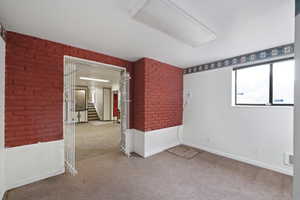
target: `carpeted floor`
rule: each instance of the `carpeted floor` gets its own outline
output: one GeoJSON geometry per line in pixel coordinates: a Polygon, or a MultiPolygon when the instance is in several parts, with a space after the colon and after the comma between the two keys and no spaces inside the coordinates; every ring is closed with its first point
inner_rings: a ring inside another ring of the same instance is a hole
{"type": "Polygon", "coordinates": [[[117,150],[120,143],[120,125],[112,122],[92,121],[93,122],[78,124],[76,126],[76,161],[78,162],[82,160],[87,159],[107,153],[113,151],[117,150]]]}
{"type": "MultiPolygon", "coordinates": [[[[110,200],[291,200],[292,186],[292,178],[281,174],[242,163],[205,152],[200,153],[191,159],[186,159],[175,155],[166,151],[158,154],[146,159],[135,157],[127,158],[120,153],[118,147],[117,142],[104,134],[103,136],[93,140],[98,140],[103,139],[101,144],[107,143],[107,149],[104,147],[98,147],[95,141],[98,151],[86,152],[80,154],[77,166],[79,174],[75,176],[66,175],[61,175],[18,188],[8,193],[8,200],[110,200]]],[[[107,126],[107,134],[113,134],[114,130],[118,128],[111,124],[107,126]]],[[[94,143],[92,139],[82,140],[82,144],[94,143]]],[[[80,151],[84,147],[78,147],[77,151],[80,151]]],[[[91,126],[89,130],[94,130],[91,126]]],[[[80,126],[79,129],[84,128],[80,126]]]]}

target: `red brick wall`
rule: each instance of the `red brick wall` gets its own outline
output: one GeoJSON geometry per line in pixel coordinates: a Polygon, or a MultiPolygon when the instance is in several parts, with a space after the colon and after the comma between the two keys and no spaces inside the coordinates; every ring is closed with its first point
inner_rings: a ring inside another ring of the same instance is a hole
{"type": "Polygon", "coordinates": [[[140,130],[144,130],[145,124],[145,59],[141,59],[134,63],[134,90],[133,95],[134,93],[133,102],[134,106],[133,119],[133,127],[136,129],[140,130]]]}
{"type": "MultiPolygon", "coordinates": [[[[129,72],[132,73],[132,63],[124,60],[98,53],[65,45],[33,37],[11,32],[7,32],[6,55],[6,65],[5,124],[5,146],[10,147],[62,139],[63,137],[63,120],[62,118],[63,112],[63,56],[67,55],[114,65],[126,67],[129,72]]],[[[131,97],[133,94],[133,78],[131,81],[131,97]]],[[[133,106],[131,106],[131,119],[133,116],[133,106]]],[[[130,120],[131,126],[134,121],[130,120]]]]}
{"type": "Polygon", "coordinates": [[[182,106],[183,102],[183,70],[179,68],[151,59],[145,58],[136,62],[134,66],[134,75],[135,79],[134,90],[134,123],[133,127],[138,130],[147,131],[165,128],[180,125],[182,124],[182,114],[183,110],[182,106]]]}

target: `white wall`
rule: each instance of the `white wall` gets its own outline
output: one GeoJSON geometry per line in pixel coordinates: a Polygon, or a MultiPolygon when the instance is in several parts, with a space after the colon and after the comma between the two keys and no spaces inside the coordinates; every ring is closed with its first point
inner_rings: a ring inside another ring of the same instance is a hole
{"type": "MultiPolygon", "coordinates": [[[[108,103],[105,108],[108,108],[109,106],[110,111],[106,111],[106,116],[104,116],[103,103],[103,88],[101,87],[95,86],[97,87],[93,87],[91,90],[95,92],[95,100],[94,104],[97,112],[100,119],[100,120],[104,120],[105,117],[105,120],[111,120],[113,115],[113,93],[111,89],[110,95],[111,93],[110,100],[110,106],[108,103]]],[[[114,85],[112,85],[112,89],[118,89],[118,85],[116,84],[114,85]]]]}
{"type": "MultiPolygon", "coordinates": [[[[296,29],[295,40],[295,58],[296,62],[295,81],[295,102],[294,121],[294,173],[294,178],[293,195],[293,199],[296,200],[300,199],[300,146],[300,68],[300,18],[300,14],[299,13],[297,17],[296,15],[296,24],[295,31],[296,29]]],[[[299,1],[296,1],[296,5],[300,3],[299,1]]]]}
{"type": "Polygon", "coordinates": [[[143,131],[132,129],[130,135],[129,133],[129,137],[131,137],[131,142],[129,142],[130,147],[129,148],[131,152],[134,152],[140,155],[145,158],[156,154],[161,152],[178,145],[182,143],[181,142],[180,135],[182,135],[183,126],[182,125],[160,129],[156,130],[143,132],[143,131]]]}
{"type": "Polygon", "coordinates": [[[3,194],[5,191],[5,186],[4,167],[4,89],[5,81],[4,83],[5,77],[5,44],[2,38],[0,36],[0,199],[2,199],[3,194]]]}
{"type": "Polygon", "coordinates": [[[191,74],[184,75],[184,95],[191,91],[191,97],[184,109],[184,124],[183,143],[192,146],[235,159],[288,174],[292,174],[292,167],[284,165],[284,153],[293,153],[293,107],[238,107],[232,106],[232,68],[229,67],[221,69],[191,74]]]}
{"type": "Polygon", "coordinates": [[[111,104],[112,93],[111,88],[103,88],[103,120],[111,120],[112,108],[111,109],[112,102],[111,104]]]}
{"type": "Polygon", "coordinates": [[[99,117],[102,121],[103,117],[103,88],[96,87],[94,88],[95,94],[95,104],[94,104],[99,117]]]}
{"type": "MultiPolygon", "coordinates": [[[[88,122],[88,111],[79,111],[80,115],[80,122],[88,122]]],[[[76,116],[75,121],[76,123],[79,122],[78,117],[77,116],[78,112],[76,112],[76,116]]]]}
{"type": "Polygon", "coordinates": [[[5,148],[5,165],[6,189],[11,189],[43,179],[63,173],[65,169],[64,166],[64,140],[59,140],[57,141],[47,142],[10,148],[5,148]]]}

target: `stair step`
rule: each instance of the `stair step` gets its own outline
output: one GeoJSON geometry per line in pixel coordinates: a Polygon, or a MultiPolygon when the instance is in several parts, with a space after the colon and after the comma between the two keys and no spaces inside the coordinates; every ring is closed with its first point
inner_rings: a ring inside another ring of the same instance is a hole
{"type": "Polygon", "coordinates": [[[93,115],[97,115],[97,112],[88,112],[89,116],[90,114],[93,115]]]}
{"type": "Polygon", "coordinates": [[[88,121],[100,120],[97,112],[95,108],[95,105],[92,103],[88,103],[88,121]]]}
{"type": "Polygon", "coordinates": [[[96,114],[88,114],[88,117],[98,117],[98,115],[96,114]]]}
{"type": "Polygon", "coordinates": [[[88,116],[88,118],[100,118],[96,115],[92,116],[88,116]]]}

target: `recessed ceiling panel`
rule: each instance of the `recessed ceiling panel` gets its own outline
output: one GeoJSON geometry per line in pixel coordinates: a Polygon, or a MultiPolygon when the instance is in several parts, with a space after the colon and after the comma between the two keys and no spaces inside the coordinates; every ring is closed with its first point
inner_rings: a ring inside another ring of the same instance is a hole
{"type": "Polygon", "coordinates": [[[140,2],[133,6],[132,16],[135,20],[148,26],[167,34],[172,37],[193,47],[197,47],[202,45],[202,44],[216,39],[216,35],[207,27],[198,20],[190,15],[184,10],[179,7],[173,2],[170,0],[145,0],[140,2]]]}

